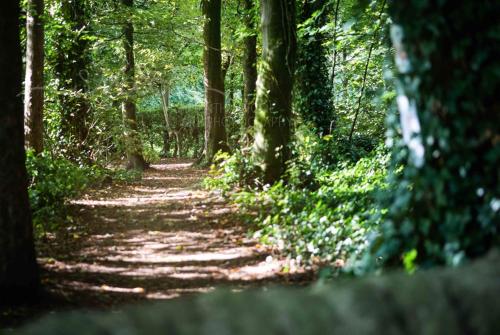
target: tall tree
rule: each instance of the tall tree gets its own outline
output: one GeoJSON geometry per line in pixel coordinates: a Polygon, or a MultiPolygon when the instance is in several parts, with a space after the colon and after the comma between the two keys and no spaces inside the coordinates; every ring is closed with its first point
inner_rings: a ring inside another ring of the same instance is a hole
{"type": "Polygon", "coordinates": [[[90,160],[90,154],[88,146],[89,118],[91,107],[85,95],[88,91],[88,69],[90,62],[89,41],[88,37],[89,29],[89,20],[86,0],[61,0],[61,15],[64,24],[60,25],[56,43],[57,55],[55,71],[59,83],[61,110],[61,133],[65,139],[69,139],[67,150],[70,157],[76,159],[90,160]]]}
{"type": "Polygon", "coordinates": [[[39,153],[43,151],[43,116],[44,94],[44,24],[43,20],[44,10],[44,0],[28,0],[27,4],[26,31],[27,44],[26,47],[26,62],[24,114],[25,114],[25,127],[26,143],[28,147],[33,149],[35,153],[39,153]]]}
{"type": "Polygon", "coordinates": [[[205,162],[210,163],[215,155],[219,150],[228,151],[225,124],[225,104],[224,81],[222,67],[221,38],[221,0],[202,0],[202,11],[205,18],[203,31],[204,39],[204,70],[205,102],[205,143],[204,156],[205,162]]]}
{"type": "Polygon", "coordinates": [[[332,114],[333,107],[332,104],[330,82],[327,65],[327,51],[324,45],[327,37],[322,29],[328,22],[328,17],[330,2],[329,0],[303,0],[300,17],[303,27],[300,31],[298,60],[297,63],[297,76],[296,80],[297,86],[297,110],[304,120],[313,123],[319,136],[329,134],[334,125],[334,118],[332,114]]]}
{"type": "Polygon", "coordinates": [[[38,268],[36,263],[30,207],[27,192],[28,182],[25,161],[22,89],[23,68],[21,58],[20,31],[20,6],[19,1],[0,1],[0,43],[3,49],[0,55],[0,117],[0,304],[21,302],[35,297],[39,286],[38,268]]]}
{"type": "Polygon", "coordinates": [[[255,7],[253,0],[244,0],[244,22],[246,30],[246,34],[244,40],[244,54],[243,65],[244,87],[243,93],[244,111],[244,132],[246,141],[251,143],[255,116],[256,83],[257,79],[257,36],[255,29],[254,11],[255,7]]]}
{"type": "MultiPolygon", "coordinates": [[[[125,81],[123,94],[124,98],[122,105],[122,114],[125,130],[124,130],[126,150],[128,161],[128,168],[142,170],[146,169],[146,163],[142,154],[142,144],[138,132],[138,128],[136,112],[135,93],[135,68],[134,45],[134,27],[130,11],[126,14],[129,16],[124,23],[122,28],[123,36],[123,45],[125,53],[125,60],[124,73],[125,81]]],[[[122,0],[122,3],[129,11],[133,8],[134,0],[122,0]]]]}
{"type": "Polygon", "coordinates": [[[296,48],[295,0],[261,0],[262,49],[262,64],[259,70],[256,107],[254,153],[257,163],[263,171],[265,183],[273,183],[281,177],[286,167],[286,163],[290,157],[290,150],[289,146],[291,137],[292,99],[293,80],[295,68],[296,48]]]}

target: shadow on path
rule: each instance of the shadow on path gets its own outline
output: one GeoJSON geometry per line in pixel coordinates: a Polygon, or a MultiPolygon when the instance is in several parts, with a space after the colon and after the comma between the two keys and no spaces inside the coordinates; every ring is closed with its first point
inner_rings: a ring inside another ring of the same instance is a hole
{"type": "Polygon", "coordinates": [[[270,257],[269,251],[247,236],[245,227],[236,219],[235,208],[230,207],[222,198],[201,188],[200,183],[207,171],[193,168],[190,161],[165,160],[145,173],[142,180],[126,184],[112,185],[106,188],[92,191],[71,203],[75,221],[64,234],[51,235],[39,246],[40,262],[42,267],[44,284],[50,291],[75,306],[96,308],[118,306],[139,301],[171,298],[208,291],[220,286],[228,286],[235,289],[266,286],[270,284],[295,284],[305,282],[311,279],[312,274],[299,269],[292,273],[283,273],[285,262],[276,257],[270,257]]]}

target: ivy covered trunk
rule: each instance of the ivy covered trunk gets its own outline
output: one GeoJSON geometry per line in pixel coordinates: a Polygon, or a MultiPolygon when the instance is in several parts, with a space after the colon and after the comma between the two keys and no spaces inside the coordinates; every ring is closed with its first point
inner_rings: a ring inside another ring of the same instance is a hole
{"type": "Polygon", "coordinates": [[[332,113],[333,109],[331,95],[331,83],[328,72],[327,63],[327,51],[324,45],[327,37],[321,30],[328,22],[328,13],[329,1],[325,0],[305,0],[302,5],[300,19],[304,25],[299,32],[299,42],[297,68],[297,76],[296,80],[297,86],[296,104],[297,110],[304,120],[312,124],[315,128],[318,135],[327,135],[334,126],[334,121],[332,113]]]}
{"type": "Polygon", "coordinates": [[[35,298],[39,285],[38,269],[36,264],[30,206],[27,192],[28,182],[25,164],[22,84],[23,68],[21,60],[20,31],[20,10],[19,1],[1,1],[0,6],[0,42],[3,48],[0,54],[0,201],[0,304],[16,303],[35,298]]]}
{"type": "Polygon", "coordinates": [[[221,0],[203,0],[202,5],[203,14],[205,18],[203,34],[204,36],[204,75],[205,97],[205,162],[208,163],[212,162],[213,158],[218,151],[227,151],[227,137],[225,127],[225,104],[224,81],[222,69],[221,40],[221,0]]]}
{"type": "Polygon", "coordinates": [[[25,108],[24,106],[26,145],[37,153],[43,152],[43,115],[44,93],[44,25],[43,21],[44,9],[44,0],[28,0],[27,4],[26,31],[26,64],[25,87],[25,108]]]}
{"type": "MultiPolygon", "coordinates": [[[[142,144],[139,135],[136,113],[135,92],[135,69],[134,46],[134,27],[131,19],[127,18],[122,28],[123,38],[123,46],[125,54],[124,79],[122,110],[122,114],[124,126],[125,150],[127,154],[128,164],[128,169],[144,170],[147,166],[142,154],[142,144]]],[[[133,0],[122,0],[122,2],[130,11],[133,6],[133,0]]],[[[126,13],[130,16],[132,14],[126,13]]]]}
{"type": "Polygon", "coordinates": [[[243,60],[244,82],[243,98],[244,106],[244,124],[243,124],[246,143],[252,140],[255,115],[256,84],[257,78],[257,35],[255,31],[254,14],[254,9],[255,5],[253,0],[244,0],[244,22],[247,36],[244,39],[244,53],[243,60]]]}
{"type": "Polygon", "coordinates": [[[259,76],[257,84],[257,94],[255,128],[254,156],[263,173],[265,183],[273,183],[281,177],[286,168],[286,163],[290,157],[291,122],[292,112],[292,93],[296,51],[295,1],[287,0],[261,0],[262,48],[262,63],[259,70],[259,76]]]}
{"type": "Polygon", "coordinates": [[[58,30],[56,46],[57,52],[55,68],[55,74],[58,80],[61,109],[61,139],[65,139],[66,143],[62,143],[66,148],[69,157],[77,160],[82,159],[86,161],[90,161],[90,152],[88,140],[90,112],[91,108],[86,95],[88,91],[88,69],[90,62],[89,42],[88,38],[89,22],[87,7],[85,0],[75,0],[71,1],[61,1],[61,15],[64,21],[58,30]]]}
{"type": "Polygon", "coordinates": [[[500,72],[498,16],[500,12],[500,2],[496,1],[390,1],[390,11],[394,23],[391,33],[396,52],[398,102],[403,138],[397,146],[393,164],[393,191],[390,200],[389,219],[382,232],[383,243],[377,251],[388,263],[399,263],[402,258],[407,266],[419,265],[423,267],[439,264],[459,265],[464,259],[480,256],[493,246],[499,245],[500,215],[500,101],[500,72]],[[401,173],[396,171],[402,163],[405,167],[401,173]]]}

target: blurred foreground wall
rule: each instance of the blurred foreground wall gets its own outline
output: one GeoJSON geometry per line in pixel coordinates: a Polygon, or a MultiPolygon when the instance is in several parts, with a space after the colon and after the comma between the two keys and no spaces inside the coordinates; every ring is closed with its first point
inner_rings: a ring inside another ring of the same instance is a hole
{"type": "Polygon", "coordinates": [[[266,291],[250,291],[239,293],[221,291],[192,298],[130,308],[121,312],[93,313],[78,312],[50,316],[16,333],[19,334],[70,335],[99,334],[133,335],[156,334],[205,334],[215,335],[236,334],[240,335],[293,334],[500,334],[500,255],[496,253],[484,259],[458,269],[441,269],[418,273],[410,277],[401,273],[374,278],[348,280],[310,289],[273,289],[266,291]]]}

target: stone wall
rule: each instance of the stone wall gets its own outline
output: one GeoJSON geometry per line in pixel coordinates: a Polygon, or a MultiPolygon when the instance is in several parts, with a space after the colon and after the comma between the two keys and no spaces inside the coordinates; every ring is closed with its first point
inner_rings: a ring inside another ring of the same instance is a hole
{"type": "Polygon", "coordinates": [[[224,335],[235,334],[241,335],[290,334],[427,334],[493,334],[500,329],[500,257],[498,253],[485,259],[458,269],[441,269],[418,273],[410,277],[402,273],[396,273],[379,277],[338,281],[331,284],[305,289],[275,289],[235,293],[220,291],[196,297],[130,308],[120,312],[96,313],[75,312],[50,316],[17,332],[17,334],[72,335],[97,334],[101,335],[190,334],[224,335]]]}

